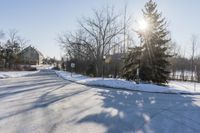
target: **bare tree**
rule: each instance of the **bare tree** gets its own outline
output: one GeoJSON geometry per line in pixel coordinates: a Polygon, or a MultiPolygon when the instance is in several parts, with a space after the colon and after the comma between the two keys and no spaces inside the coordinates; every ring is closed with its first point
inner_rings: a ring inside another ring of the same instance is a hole
{"type": "Polygon", "coordinates": [[[175,75],[178,70],[177,67],[178,57],[180,60],[180,47],[176,44],[178,43],[174,42],[171,41],[169,45],[170,45],[170,48],[168,52],[172,55],[172,58],[170,58],[171,67],[170,65],[172,75],[171,76],[172,80],[173,79],[177,78],[175,76],[177,75],[175,75]]]}
{"type": "Polygon", "coordinates": [[[29,43],[29,40],[27,40],[19,35],[19,34],[18,30],[14,29],[10,29],[8,32],[8,39],[12,45],[13,44],[18,43],[22,49],[23,48],[29,43]]]}
{"type": "Polygon", "coordinates": [[[18,42],[17,41],[19,36],[18,35],[19,32],[15,29],[10,29],[8,32],[8,40],[12,43],[18,42]]]}
{"type": "Polygon", "coordinates": [[[17,39],[17,40],[19,44],[22,49],[25,48],[30,41],[25,39],[26,38],[23,38],[19,36],[17,39]]]}
{"type": "Polygon", "coordinates": [[[119,15],[115,13],[113,8],[105,8],[102,10],[93,10],[93,17],[84,18],[78,21],[79,25],[80,25],[80,29],[76,32],[74,34],[70,33],[59,38],[61,44],[65,44],[64,45],[68,53],[71,57],[76,55],[77,54],[81,56],[83,58],[88,58],[92,60],[94,60],[96,72],[97,75],[100,76],[101,71],[103,63],[103,56],[107,55],[110,53],[111,49],[113,49],[118,45],[122,45],[123,41],[123,30],[124,32],[123,20],[120,15],[119,15]],[[116,39],[119,38],[121,39],[116,39]]]}
{"type": "Polygon", "coordinates": [[[192,69],[191,67],[192,73],[192,75],[191,80],[195,80],[194,77],[194,71],[195,67],[194,64],[194,60],[195,56],[198,43],[198,36],[196,35],[192,35],[191,42],[192,40],[192,50],[191,61],[191,65],[192,69]]]}

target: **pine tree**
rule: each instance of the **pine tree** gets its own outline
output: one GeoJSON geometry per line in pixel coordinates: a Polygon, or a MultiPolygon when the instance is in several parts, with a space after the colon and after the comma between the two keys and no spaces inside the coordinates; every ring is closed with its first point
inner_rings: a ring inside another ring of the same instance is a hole
{"type": "Polygon", "coordinates": [[[166,83],[169,76],[168,66],[170,65],[167,59],[171,56],[168,53],[169,45],[168,45],[170,40],[169,36],[169,32],[167,29],[167,22],[157,10],[157,5],[153,0],[149,0],[145,5],[145,7],[142,11],[144,19],[148,26],[145,30],[146,31],[142,30],[137,31],[138,35],[141,40],[141,55],[139,59],[139,66],[134,63],[135,58],[136,56],[131,51],[125,60],[124,70],[124,76],[128,78],[134,76],[136,67],[139,67],[140,73],[139,75],[141,80],[155,83],[159,84],[166,83]]]}
{"type": "Polygon", "coordinates": [[[137,47],[137,46],[133,48],[128,49],[130,50],[129,51],[124,59],[123,73],[122,76],[126,78],[128,80],[136,80],[138,78],[136,74],[137,74],[137,70],[139,67],[140,63],[141,51],[142,47],[137,47]]]}
{"type": "Polygon", "coordinates": [[[161,13],[159,13],[157,9],[157,4],[152,0],[148,0],[150,1],[146,3],[145,8],[146,9],[142,10],[145,21],[148,23],[148,27],[145,33],[138,32],[141,40],[143,41],[143,46],[144,50],[143,51],[143,55],[141,59],[141,79],[148,81],[152,81],[152,82],[160,84],[161,83],[166,83],[169,76],[168,66],[170,65],[168,61],[168,57],[170,57],[170,55],[168,55],[168,51],[169,47],[168,44],[170,40],[169,36],[169,32],[167,29],[167,24],[166,19],[162,17],[161,13]]]}

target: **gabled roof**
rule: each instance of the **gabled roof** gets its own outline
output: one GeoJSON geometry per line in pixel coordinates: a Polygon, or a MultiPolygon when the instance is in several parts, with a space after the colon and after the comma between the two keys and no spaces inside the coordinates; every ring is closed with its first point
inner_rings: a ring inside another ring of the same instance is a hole
{"type": "Polygon", "coordinates": [[[20,53],[23,53],[29,49],[31,49],[37,52],[40,56],[44,57],[42,53],[37,49],[33,47],[30,45],[29,46],[22,50],[20,53]]]}

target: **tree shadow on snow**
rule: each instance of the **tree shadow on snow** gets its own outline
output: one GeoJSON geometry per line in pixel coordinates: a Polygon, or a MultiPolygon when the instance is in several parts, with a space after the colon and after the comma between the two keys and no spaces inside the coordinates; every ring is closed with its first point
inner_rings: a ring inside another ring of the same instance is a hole
{"type": "MultiPolygon", "coordinates": [[[[101,98],[103,105],[95,104],[90,106],[100,106],[101,108],[100,113],[95,113],[86,115],[85,117],[77,121],[76,120],[77,124],[88,123],[94,123],[99,125],[103,125],[107,129],[106,133],[129,133],[136,132],[141,133],[156,132],[161,133],[177,132],[184,133],[200,132],[200,96],[179,95],[165,94],[145,93],[133,91],[127,91],[104,88],[99,88],[95,87],[94,91],[97,96],[101,98]]],[[[6,113],[0,115],[0,120],[12,117],[12,116],[21,115],[32,110],[41,109],[46,109],[48,106],[67,98],[83,93],[91,89],[90,87],[82,89],[73,90],[72,92],[65,93],[57,93],[55,92],[65,88],[72,83],[67,83],[63,80],[49,80],[41,81],[37,73],[31,81],[24,81],[28,84],[21,86],[6,88],[12,90],[9,92],[4,92],[4,89],[0,89],[0,98],[8,98],[17,94],[32,95],[33,91],[41,89],[42,93],[37,96],[33,96],[33,100],[32,103],[28,103],[29,107],[13,112],[6,113]]],[[[48,79],[49,76],[53,76],[56,77],[55,74],[49,75],[44,73],[40,73],[43,78],[48,79]]],[[[86,111],[93,107],[89,107],[82,111],[86,111]]]]}
{"type": "Polygon", "coordinates": [[[107,133],[129,133],[136,132],[141,133],[156,132],[160,133],[161,132],[178,132],[182,133],[187,132],[200,132],[200,105],[197,104],[198,99],[192,96],[169,94],[142,93],[140,92],[126,91],[110,89],[101,88],[97,91],[97,95],[102,97],[103,101],[102,109],[101,113],[94,114],[88,115],[76,123],[94,123],[105,126],[107,130],[107,133]]]}
{"type": "MultiPolygon", "coordinates": [[[[62,93],[56,93],[56,91],[58,91],[62,89],[67,89],[67,86],[71,84],[70,82],[66,82],[64,81],[59,78],[56,80],[55,78],[55,81],[41,81],[41,80],[36,83],[35,81],[26,81],[29,83],[26,85],[20,85],[16,87],[15,86],[15,85],[7,87],[1,90],[0,91],[0,99],[3,98],[7,98],[8,102],[12,102],[12,100],[9,100],[9,97],[15,96],[17,94],[23,94],[23,97],[32,98],[31,102],[28,102],[20,104],[20,98],[19,101],[18,99],[19,103],[15,101],[17,104],[18,105],[14,104],[13,106],[17,106],[32,105],[28,107],[17,111],[3,114],[0,115],[0,120],[2,120],[8,118],[28,112],[32,110],[40,109],[44,109],[48,107],[50,105],[54,103],[58,102],[62,100],[84,92],[89,90],[91,88],[87,89],[82,89],[72,91],[74,92],[62,93]],[[39,95],[33,95],[39,90],[43,91],[42,92],[41,95],[39,92],[39,95]],[[5,91],[5,92],[2,90],[11,90],[9,91],[5,91]]],[[[37,77],[39,75],[36,75],[36,79],[37,77]]],[[[52,75],[55,76],[55,75],[56,74],[52,75]]],[[[45,75],[48,76],[50,75],[45,75]]]]}

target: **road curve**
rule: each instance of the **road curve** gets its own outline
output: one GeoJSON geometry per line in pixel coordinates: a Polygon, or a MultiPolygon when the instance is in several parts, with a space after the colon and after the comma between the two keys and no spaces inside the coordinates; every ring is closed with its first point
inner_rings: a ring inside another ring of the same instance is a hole
{"type": "Polygon", "coordinates": [[[136,133],[167,133],[171,132],[180,133],[200,133],[200,96],[175,95],[165,94],[160,94],[136,92],[125,91],[105,88],[90,87],[69,82],[58,77],[53,71],[44,70],[36,74],[30,75],[25,77],[5,79],[0,79],[0,133],[136,133]]]}

